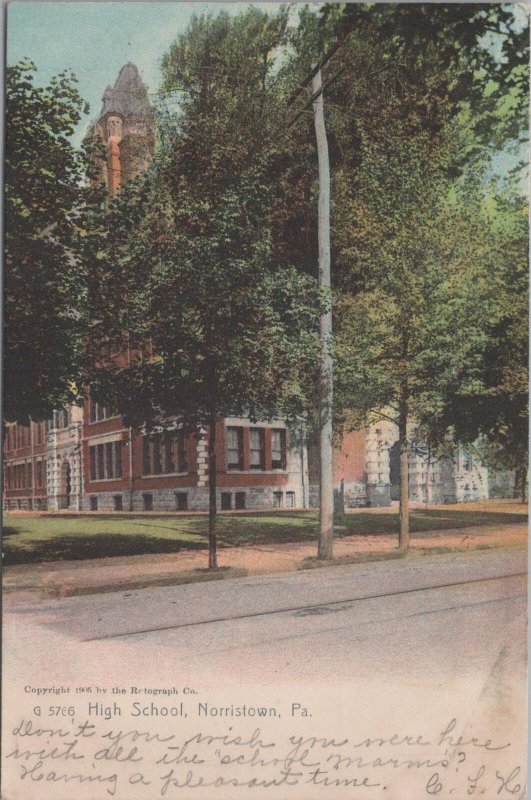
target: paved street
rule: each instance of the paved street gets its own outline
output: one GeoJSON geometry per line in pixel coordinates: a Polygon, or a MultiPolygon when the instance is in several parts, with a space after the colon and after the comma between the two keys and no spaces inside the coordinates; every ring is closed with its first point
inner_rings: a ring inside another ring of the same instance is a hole
{"type": "Polygon", "coordinates": [[[188,665],[206,658],[219,669],[242,669],[249,678],[247,653],[264,650],[259,659],[258,678],[266,658],[270,670],[281,670],[286,663],[298,662],[297,675],[320,668],[319,659],[334,660],[336,677],[367,669],[387,671],[400,652],[401,670],[416,676],[423,670],[431,676],[442,669],[447,672],[457,667],[465,671],[493,655],[507,637],[515,654],[523,640],[522,615],[525,608],[526,554],[523,549],[455,554],[247,578],[204,584],[153,588],[18,605],[16,595],[6,595],[7,625],[15,624],[18,635],[6,644],[10,655],[15,648],[23,659],[28,640],[19,634],[26,628],[31,631],[32,647],[58,638],[87,652],[99,642],[99,649],[111,652],[114,647],[127,647],[133,655],[147,646],[163,648],[159,657],[181,660],[188,665]],[[425,656],[419,661],[416,650],[421,639],[425,656]]]}
{"type": "MultiPolygon", "coordinates": [[[[57,686],[84,687],[128,687],[118,699],[131,703],[130,686],[140,687],[142,703],[153,701],[152,688],[185,686],[215,709],[244,701],[276,704],[285,716],[294,701],[308,708],[321,729],[355,729],[360,736],[391,724],[393,733],[413,724],[425,731],[456,718],[460,730],[470,730],[493,739],[511,735],[511,759],[524,758],[525,730],[527,555],[523,547],[504,550],[458,553],[214,582],[30,602],[15,593],[6,596],[4,642],[6,685],[20,688],[17,696],[6,698],[12,715],[41,699],[21,687],[57,686]]],[[[416,780],[409,790],[395,788],[391,799],[425,797],[416,780]]],[[[193,718],[195,697],[184,697],[189,716],[193,718]]],[[[493,782],[483,799],[497,796],[493,782]]],[[[273,722],[265,722],[261,729],[272,730],[273,722]]],[[[182,725],[198,726],[192,719],[182,725]]],[[[70,694],[69,702],[82,700],[70,694]]],[[[329,795],[343,800],[342,793],[329,795]]],[[[106,702],[117,700],[111,693],[106,702]]]]}

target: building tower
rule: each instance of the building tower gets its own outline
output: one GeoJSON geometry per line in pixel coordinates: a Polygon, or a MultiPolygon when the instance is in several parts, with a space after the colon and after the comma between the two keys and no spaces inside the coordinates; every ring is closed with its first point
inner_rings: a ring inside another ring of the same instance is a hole
{"type": "Polygon", "coordinates": [[[141,79],[137,66],[128,62],[121,70],[114,85],[106,88],[102,100],[102,109],[97,119],[90,124],[85,137],[85,142],[95,137],[104,145],[105,161],[101,166],[110,198],[114,197],[119,191],[121,186],[146,169],[154,149],[155,129],[153,111],[148,99],[147,88],[141,79]]]}

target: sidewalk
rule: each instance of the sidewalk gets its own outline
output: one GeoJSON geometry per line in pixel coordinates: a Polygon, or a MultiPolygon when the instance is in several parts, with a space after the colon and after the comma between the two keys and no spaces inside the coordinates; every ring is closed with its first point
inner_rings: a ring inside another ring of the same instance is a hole
{"type": "MultiPolygon", "coordinates": [[[[209,580],[216,580],[248,575],[275,573],[340,564],[399,557],[396,535],[356,536],[337,538],[334,547],[334,558],[332,562],[318,562],[316,558],[316,542],[311,542],[220,548],[218,555],[220,570],[212,573],[206,569],[208,556],[207,550],[74,561],[62,561],[4,567],[3,576],[3,592],[26,596],[59,597],[136,589],[151,586],[172,585],[209,580]]],[[[492,527],[474,527],[417,533],[412,534],[410,551],[407,557],[414,558],[436,552],[460,552],[469,550],[514,547],[525,547],[527,543],[527,523],[492,527]]]]}

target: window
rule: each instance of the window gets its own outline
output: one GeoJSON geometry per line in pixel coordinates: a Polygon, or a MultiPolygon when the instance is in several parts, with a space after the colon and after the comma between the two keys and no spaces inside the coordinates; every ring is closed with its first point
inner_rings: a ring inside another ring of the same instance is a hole
{"type": "Polygon", "coordinates": [[[122,460],[121,441],[114,441],[103,444],[94,445],[89,447],[90,473],[90,477],[92,481],[96,480],[113,479],[122,477],[122,460]]]}
{"type": "Polygon", "coordinates": [[[118,415],[112,406],[98,403],[89,398],[89,420],[91,423],[101,421],[118,415]]]}
{"type": "Polygon", "coordinates": [[[90,496],[89,499],[90,510],[93,511],[97,511],[98,509],[98,500],[97,496],[90,496]]]}
{"type": "Polygon", "coordinates": [[[273,492],[273,507],[276,508],[282,508],[283,504],[283,493],[280,491],[277,491],[273,492]]]}
{"type": "Polygon", "coordinates": [[[253,470],[263,470],[265,467],[264,430],[257,428],[250,428],[250,468],[253,470]]]}
{"type": "Polygon", "coordinates": [[[114,510],[117,511],[123,511],[123,500],[122,495],[114,495],[114,510]]]}
{"type": "Polygon", "coordinates": [[[55,428],[59,429],[63,429],[69,426],[69,417],[70,417],[68,409],[63,409],[59,411],[55,411],[53,417],[53,423],[55,428]]]}
{"type": "Polygon", "coordinates": [[[226,452],[227,468],[230,469],[243,470],[243,428],[239,427],[227,427],[226,434],[227,434],[226,443],[226,452]]]}
{"type": "Polygon", "coordinates": [[[232,493],[222,492],[221,495],[221,510],[230,510],[232,507],[232,493]]]}
{"type": "Polygon", "coordinates": [[[295,506],[295,493],[293,492],[286,492],[286,507],[290,508],[294,508],[295,506]]]}
{"type": "Polygon", "coordinates": [[[146,511],[152,511],[153,509],[153,496],[151,493],[147,493],[143,495],[143,499],[144,509],[146,511]]]}
{"type": "Polygon", "coordinates": [[[30,430],[29,426],[24,426],[16,425],[14,431],[15,449],[18,449],[30,446],[31,442],[31,437],[30,430]]]}
{"type": "Polygon", "coordinates": [[[40,422],[35,424],[36,444],[41,446],[45,441],[45,422],[40,422]]]}
{"type": "Polygon", "coordinates": [[[157,475],[187,472],[188,468],[185,433],[181,430],[176,431],[169,431],[159,434],[145,435],[143,442],[143,475],[157,475]]]}
{"type": "Polygon", "coordinates": [[[175,492],[176,503],[176,507],[178,511],[184,511],[188,510],[188,494],[185,492],[175,492]]]}
{"type": "Polygon", "coordinates": [[[35,483],[37,488],[42,488],[44,485],[45,465],[45,461],[37,461],[35,464],[35,483]]]}
{"type": "Polygon", "coordinates": [[[235,508],[238,509],[245,509],[246,507],[246,493],[244,492],[236,492],[235,495],[235,508]]]}
{"type": "Polygon", "coordinates": [[[279,429],[273,429],[271,432],[271,447],[272,469],[286,469],[286,434],[285,430],[279,429]]]}

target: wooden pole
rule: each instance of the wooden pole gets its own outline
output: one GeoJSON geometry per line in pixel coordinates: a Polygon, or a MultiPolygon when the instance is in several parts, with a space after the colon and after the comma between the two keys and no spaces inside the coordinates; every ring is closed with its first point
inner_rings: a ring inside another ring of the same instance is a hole
{"type": "MultiPolygon", "coordinates": [[[[331,309],[320,317],[321,362],[320,399],[320,524],[318,550],[318,559],[331,559],[333,552],[333,521],[334,511],[333,478],[332,423],[333,378],[332,345],[332,313],[331,309]]],[[[330,174],[328,148],[323,103],[321,70],[319,68],[312,79],[312,86],[315,97],[314,104],[314,119],[318,156],[319,188],[318,211],[319,274],[320,286],[331,289],[330,260],[330,174]]]]}

